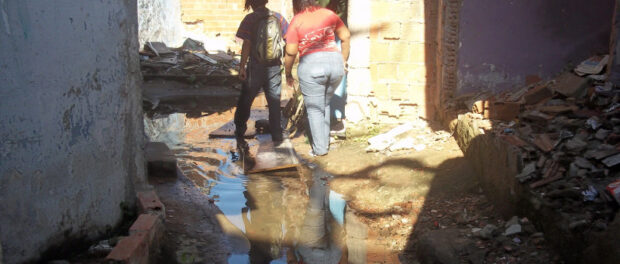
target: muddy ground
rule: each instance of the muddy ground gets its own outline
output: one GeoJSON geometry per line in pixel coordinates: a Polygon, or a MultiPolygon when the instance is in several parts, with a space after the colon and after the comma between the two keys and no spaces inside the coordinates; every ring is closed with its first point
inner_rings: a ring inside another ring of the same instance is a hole
{"type": "MultiPolygon", "coordinates": [[[[560,263],[556,254],[549,250],[543,237],[526,218],[516,216],[512,219],[502,218],[485,197],[470,166],[453,138],[447,132],[420,125],[408,134],[426,147],[421,150],[404,150],[371,154],[365,151],[370,136],[389,130],[392,126],[353,127],[349,130],[368,131],[346,139],[334,140],[327,156],[313,158],[307,155],[310,147],[304,134],[290,139],[304,166],[300,172],[246,175],[236,153],[235,142],[229,138],[209,138],[209,133],[223,126],[233,118],[233,100],[215,110],[196,96],[203,87],[185,87],[193,92],[190,109],[167,104],[164,100],[152,99],[158,106],[146,103],[145,128],[149,140],[165,142],[176,156],[180,172],[179,179],[151,180],[167,207],[165,240],[162,263],[298,263],[302,258],[304,239],[308,237],[307,228],[309,216],[314,209],[309,205],[316,193],[335,192],[343,196],[349,209],[365,227],[368,233],[362,259],[369,263],[433,263],[560,263]],[[313,188],[325,185],[327,190],[313,188]],[[158,113],[157,106],[166,111],[158,113]]],[[[338,249],[331,251],[333,262],[346,262],[346,230],[331,227],[329,236],[338,249]]],[[[265,118],[264,101],[257,98],[252,119],[265,118]]],[[[183,98],[174,96],[174,103],[182,106],[183,98]]],[[[249,142],[255,151],[259,142],[252,138],[249,142]]],[[[163,94],[175,93],[173,88],[163,94]]],[[[337,226],[330,222],[323,225],[337,226]]]]}

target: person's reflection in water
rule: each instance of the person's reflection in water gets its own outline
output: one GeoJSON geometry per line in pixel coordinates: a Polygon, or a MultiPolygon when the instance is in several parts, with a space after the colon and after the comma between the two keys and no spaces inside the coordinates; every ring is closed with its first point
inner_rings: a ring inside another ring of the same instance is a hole
{"type": "Polygon", "coordinates": [[[300,257],[299,262],[312,264],[315,263],[346,263],[346,248],[344,240],[344,230],[342,226],[335,221],[333,214],[343,214],[344,212],[330,212],[329,207],[329,191],[326,180],[331,176],[325,172],[317,169],[313,171],[311,187],[309,189],[309,202],[306,211],[295,253],[300,257]]]}
{"type": "Polygon", "coordinates": [[[245,227],[246,234],[251,244],[249,255],[250,263],[270,263],[272,260],[277,259],[281,256],[282,238],[283,234],[282,225],[282,219],[283,215],[282,206],[282,187],[277,178],[261,175],[252,176],[248,182],[247,191],[243,192],[246,199],[246,207],[242,209],[242,217],[245,227]],[[249,210],[250,217],[248,217],[248,208],[249,210]]]}

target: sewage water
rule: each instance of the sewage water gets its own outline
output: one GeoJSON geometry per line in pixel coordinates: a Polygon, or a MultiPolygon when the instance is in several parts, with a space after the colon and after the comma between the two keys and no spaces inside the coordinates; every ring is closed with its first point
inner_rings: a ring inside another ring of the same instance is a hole
{"type": "MultiPolygon", "coordinates": [[[[228,259],[228,263],[292,263],[338,263],[343,256],[345,246],[344,225],[345,202],[341,195],[329,190],[328,181],[333,177],[319,168],[301,170],[304,172],[249,174],[244,174],[240,162],[235,162],[236,156],[234,139],[209,139],[208,133],[232,119],[226,116],[209,116],[191,119],[182,114],[172,114],[153,118],[145,118],[145,131],[150,142],[165,142],[175,154],[180,170],[205,192],[205,199],[211,199],[226,217],[218,218],[220,225],[229,238],[232,253],[228,259]]],[[[258,144],[256,140],[250,140],[250,144],[258,144]]]]}

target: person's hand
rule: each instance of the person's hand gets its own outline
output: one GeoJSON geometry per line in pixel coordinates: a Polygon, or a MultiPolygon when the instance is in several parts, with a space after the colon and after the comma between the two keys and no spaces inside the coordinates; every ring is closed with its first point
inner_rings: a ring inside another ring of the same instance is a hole
{"type": "Polygon", "coordinates": [[[245,81],[247,78],[247,74],[245,68],[246,67],[240,67],[239,72],[239,78],[241,81],[245,81]]]}
{"type": "Polygon", "coordinates": [[[294,87],[294,79],[292,75],[291,74],[287,74],[286,77],[286,81],[288,86],[290,87],[294,87]]]}

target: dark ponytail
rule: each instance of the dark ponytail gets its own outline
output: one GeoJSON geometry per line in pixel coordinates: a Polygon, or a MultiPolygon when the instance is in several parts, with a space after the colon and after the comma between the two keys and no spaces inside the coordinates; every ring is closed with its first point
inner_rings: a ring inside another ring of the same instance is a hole
{"type": "Polygon", "coordinates": [[[244,10],[246,11],[250,10],[251,7],[253,9],[264,6],[267,4],[268,0],[245,0],[244,10]]]}
{"type": "Polygon", "coordinates": [[[293,0],[293,10],[295,14],[300,13],[306,10],[310,10],[310,11],[318,9],[320,6],[316,0],[293,0]]]}

